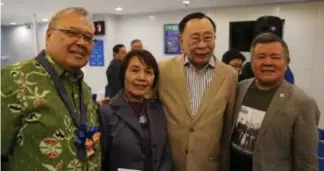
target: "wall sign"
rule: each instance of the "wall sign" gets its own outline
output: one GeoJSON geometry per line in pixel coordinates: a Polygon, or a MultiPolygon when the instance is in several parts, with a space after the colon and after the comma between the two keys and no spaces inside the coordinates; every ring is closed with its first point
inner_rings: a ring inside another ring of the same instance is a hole
{"type": "Polygon", "coordinates": [[[92,53],[89,60],[89,66],[104,66],[104,44],[103,40],[96,39],[94,42],[92,53]]]}
{"type": "Polygon", "coordinates": [[[179,34],[178,24],[165,24],[164,27],[164,53],[167,54],[182,54],[182,50],[179,42],[179,38],[180,32],[179,34]]]}
{"type": "Polygon", "coordinates": [[[96,21],[94,22],[95,30],[95,35],[105,35],[105,21],[96,21]]]}

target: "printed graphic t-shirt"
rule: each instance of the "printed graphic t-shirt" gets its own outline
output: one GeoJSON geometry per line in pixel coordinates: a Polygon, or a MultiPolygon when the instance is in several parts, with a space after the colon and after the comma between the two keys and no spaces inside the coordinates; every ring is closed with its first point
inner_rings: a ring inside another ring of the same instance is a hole
{"type": "Polygon", "coordinates": [[[232,170],[247,171],[252,171],[252,159],[254,147],[256,140],[257,135],[265,115],[268,108],[275,93],[277,88],[272,89],[267,91],[261,90],[256,87],[254,82],[249,89],[246,95],[240,110],[239,114],[232,137],[231,146],[231,162],[232,170]]]}

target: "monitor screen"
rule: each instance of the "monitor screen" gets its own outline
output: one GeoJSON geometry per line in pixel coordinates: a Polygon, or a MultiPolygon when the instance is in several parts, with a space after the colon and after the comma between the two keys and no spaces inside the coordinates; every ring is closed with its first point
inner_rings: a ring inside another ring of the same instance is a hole
{"type": "Polygon", "coordinates": [[[246,52],[250,51],[250,46],[252,41],[254,37],[254,33],[255,21],[241,21],[237,22],[230,22],[230,27],[229,42],[230,46],[229,44],[230,49],[236,49],[240,51],[246,52]]]}

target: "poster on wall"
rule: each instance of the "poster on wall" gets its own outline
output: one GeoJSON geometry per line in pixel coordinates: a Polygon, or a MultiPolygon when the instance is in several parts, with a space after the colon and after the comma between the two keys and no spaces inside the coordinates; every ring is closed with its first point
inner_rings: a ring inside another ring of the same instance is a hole
{"type": "Polygon", "coordinates": [[[179,34],[178,24],[165,24],[164,27],[164,53],[167,54],[182,54],[181,45],[180,47],[179,38],[180,32],[179,34]]]}
{"type": "Polygon", "coordinates": [[[95,30],[95,35],[105,35],[105,22],[103,21],[96,21],[94,22],[95,30]]]}
{"type": "Polygon", "coordinates": [[[89,66],[104,66],[104,44],[103,40],[96,39],[94,42],[92,53],[89,60],[89,66]]]}

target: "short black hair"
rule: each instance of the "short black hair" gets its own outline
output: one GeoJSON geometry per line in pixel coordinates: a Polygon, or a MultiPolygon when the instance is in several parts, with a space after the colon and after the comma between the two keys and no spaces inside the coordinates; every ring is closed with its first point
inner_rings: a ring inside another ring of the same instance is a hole
{"type": "Polygon", "coordinates": [[[133,44],[137,42],[141,42],[141,40],[139,39],[135,39],[131,41],[131,44],[133,44]]]}
{"type": "Polygon", "coordinates": [[[113,49],[113,54],[115,54],[119,53],[120,48],[126,47],[122,44],[118,44],[114,46],[113,49]]]}
{"type": "Polygon", "coordinates": [[[216,30],[216,25],[214,21],[209,17],[203,13],[199,12],[197,12],[189,14],[183,18],[180,22],[178,28],[179,26],[179,32],[182,33],[183,33],[186,25],[190,20],[196,19],[200,19],[207,18],[211,23],[214,29],[215,32],[216,30]]]}
{"type": "Polygon", "coordinates": [[[245,57],[239,50],[235,49],[230,49],[232,50],[229,50],[223,54],[222,61],[223,62],[226,64],[229,64],[231,60],[236,59],[241,59],[243,63],[244,61],[245,63],[246,58],[245,57]]]}
{"type": "Polygon", "coordinates": [[[254,74],[252,70],[252,66],[251,62],[247,62],[243,65],[242,69],[242,73],[241,74],[244,78],[245,79],[253,78],[254,76],[254,74]]]}
{"type": "Polygon", "coordinates": [[[153,68],[154,74],[155,76],[152,87],[153,88],[155,87],[159,78],[159,69],[158,64],[155,58],[149,51],[145,50],[140,50],[134,49],[136,50],[132,50],[128,53],[127,54],[121,64],[120,68],[119,77],[122,86],[124,89],[125,76],[127,68],[131,59],[135,57],[137,57],[149,67],[153,68]]]}
{"type": "Polygon", "coordinates": [[[246,80],[244,79],[249,79],[255,77],[253,72],[252,70],[252,66],[251,62],[247,62],[243,65],[242,70],[242,71],[240,75],[240,80],[238,81],[246,80]]]}
{"type": "Polygon", "coordinates": [[[284,52],[284,56],[287,61],[290,61],[290,56],[288,46],[286,42],[278,36],[276,34],[269,32],[265,32],[267,33],[262,33],[256,36],[253,40],[251,44],[251,54],[253,54],[254,48],[259,44],[273,43],[277,42],[280,43],[282,47],[284,52]]]}

